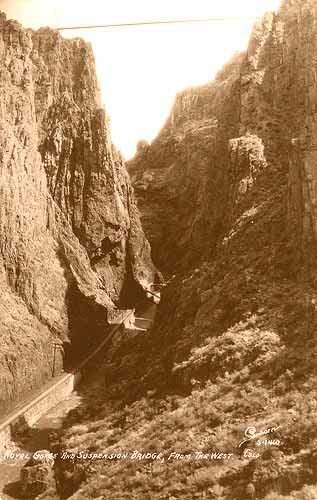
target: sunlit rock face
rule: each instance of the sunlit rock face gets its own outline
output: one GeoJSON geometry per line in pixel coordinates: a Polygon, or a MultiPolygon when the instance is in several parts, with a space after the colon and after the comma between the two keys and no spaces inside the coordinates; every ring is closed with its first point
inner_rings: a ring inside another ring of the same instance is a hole
{"type": "Polygon", "coordinates": [[[68,40],[62,39],[59,34],[48,29],[42,29],[32,35],[33,48],[31,55],[35,93],[35,108],[39,131],[39,149],[46,174],[50,193],[72,227],[74,232],[87,251],[91,262],[108,294],[116,301],[127,297],[133,283],[145,285],[153,280],[153,267],[151,262],[149,245],[143,235],[129,179],[121,158],[111,143],[108,118],[104,110],[100,106],[100,94],[96,77],[95,64],[91,46],[80,39],[68,40]]]}
{"type": "Polygon", "coordinates": [[[63,341],[88,347],[89,339],[104,334],[107,323],[107,310],[112,309],[115,302],[124,305],[137,299],[138,295],[154,278],[155,273],[150,257],[150,247],[142,231],[131,187],[122,161],[111,144],[105,111],[99,107],[99,96],[93,57],[90,47],[80,40],[63,40],[58,33],[46,29],[35,32],[23,29],[17,22],[9,21],[1,13],[0,22],[0,201],[0,326],[1,346],[0,350],[1,408],[5,411],[11,403],[32,389],[39,386],[55,371],[61,368],[60,353],[53,368],[53,343],[63,341]]]}

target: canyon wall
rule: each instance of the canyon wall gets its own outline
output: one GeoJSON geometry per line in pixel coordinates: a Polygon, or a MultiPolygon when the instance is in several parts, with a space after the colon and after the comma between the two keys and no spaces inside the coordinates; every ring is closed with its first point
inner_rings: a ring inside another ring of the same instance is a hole
{"type": "Polygon", "coordinates": [[[54,363],[54,343],[69,345],[74,352],[77,347],[85,351],[94,339],[105,334],[108,322],[107,311],[114,310],[115,304],[124,307],[138,301],[149,282],[154,281],[155,271],[150,256],[150,248],[142,230],[131,186],[122,160],[111,144],[107,117],[100,105],[100,99],[91,47],[81,40],[63,40],[59,34],[49,29],[42,29],[37,32],[25,30],[16,21],[7,21],[5,15],[0,15],[0,263],[1,285],[0,325],[1,347],[0,351],[1,407],[5,412],[12,403],[36,388],[62,367],[61,351],[58,347],[54,363]]]}
{"type": "MultiPolygon", "coordinates": [[[[315,97],[316,90],[315,73],[315,14],[316,6],[313,2],[284,2],[278,14],[267,14],[254,28],[246,54],[237,54],[217,75],[215,80],[202,87],[188,89],[178,94],[169,118],[158,136],[150,145],[141,141],[136,156],[127,164],[136,193],[145,231],[152,245],[153,257],[164,270],[185,269],[214,255],[217,244],[230,232],[233,219],[242,216],[247,206],[253,205],[252,193],[257,193],[257,184],[266,176],[272,187],[266,186],[269,196],[284,184],[284,208],[289,207],[284,214],[293,229],[286,238],[302,252],[306,252],[307,246],[301,244],[302,238],[310,242],[316,233],[315,220],[315,178],[314,167],[316,154],[315,97]],[[266,164],[269,168],[266,174],[262,172],[266,164]]],[[[281,204],[282,196],[278,197],[281,204]]]]}
{"type": "Polygon", "coordinates": [[[163,302],[158,314],[157,331],[159,346],[164,345],[165,368],[187,358],[191,348],[210,337],[220,336],[250,316],[254,322],[252,330],[261,325],[253,340],[260,338],[262,329],[278,332],[283,341],[291,343],[290,352],[299,352],[305,349],[302,336],[312,336],[315,327],[316,279],[316,102],[317,90],[316,75],[317,5],[313,0],[297,1],[283,1],[278,13],[268,13],[254,27],[246,53],[236,57],[220,71],[215,80],[204,87],[190,89],[180,94],[165,126],[151,145],[141,144],[135,159],[130,162],[129,169],[136,191],[145,229],[153,248],[156,261],[169,272],[176,270],[177,276],[163,295],[163,302]],[[164,242],[159,246],[159,237],[165,237],[164,242]],[[153,219],[153,214],[163,215],[153,219]]]}

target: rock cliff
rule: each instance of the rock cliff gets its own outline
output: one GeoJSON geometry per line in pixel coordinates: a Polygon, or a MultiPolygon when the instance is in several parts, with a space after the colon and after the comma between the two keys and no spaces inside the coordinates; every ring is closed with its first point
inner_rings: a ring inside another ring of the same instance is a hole
{"type": "MultiPolygon", "coordinates": [[[[315,98],[316,86],[314,74],[315,62],[315,3],[283,2],[278,15],[268,14],[255,26],[246,54],[237,55],[219,72],[214,81],[204,86],[186,90],[177,96],[171,114],[161,132],[151,145],[141,142],[136,157],[127,164],[138,200],[145,231],[152,245],[154,258],[162,268],[170,271],[176,268],[185,269],[211,257],[219,241],[230,232],[233,219],[242,216],[247,206],[251,207],[258,183],[266,177],[270,184],[265,187],[269,197],[284,184],[284,197],[275,195],[286,210],[283,216],[286,226],[292,230],[285,238],[292,248],[305,253],[308,247],[299,242],[311,240],[315,231],[315,179],[314,166],[316,153],[315,98]]],[[[266,212],[267,201],[260,208],[266,212]]]]}
{"type": "Polygon", "coordinates": [[[85,350],[94,338],[104,334],[108,321],[107,312],[114,309],[115,303],[120,306],[131,305],[140,298],[142,291],[154,278],[155,271],[150,258],[150,247],[142,231],[131,186],[122,160],[111,144],[107,116],[101,108],[92,48],[81,40],[63,40],[59,34],[49,29],[42,29],[37,32],[25,30],[16,21],[7,21],[5,15],[0,15],[0,263],[1,285],[0,325],[1,347],[0,351],[1,407],[5,410],[16,400],[41,384],[62,366],[59,348],[53,368],[54,342],[70,344],[74,350],[77,345],[85,350]]]}

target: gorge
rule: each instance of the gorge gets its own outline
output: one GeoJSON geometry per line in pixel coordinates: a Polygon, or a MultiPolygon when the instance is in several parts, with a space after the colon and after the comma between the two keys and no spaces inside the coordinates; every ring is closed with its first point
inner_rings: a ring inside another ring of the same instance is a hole
{"type": "Polygon", "coordinates": [[[41,498],[156,499],[271,500],[313,500],[317,494],[317,372],[316,319],[317,284],[316,263],[317,135],[317,2],[313,0],[283,0],[278,13],[269,13],[255,25],[246,53],[235,54],[210,83],[178,93],[166,124],[151,145],[141,141],[136,155],[125,167],[110,142],[106,116],[98,106],[98,88],[90,47],[80,40],[64,40],[49,28],[33,33],[2,17],[1,78],[5,85],[1,92],[1,239],[1,312],[3,400],[5,404],[36,382],[29,362],[31,355],[43,381],[48,373],[47,343],[52,335],[65,336],[99,336],[114,305],[129,307],[159,279],[159,268],[166,276],[175,275],[162,290],[162,298],[153,327],[149,333],[123,337],[102,355],[83,394],[83,403],[66,417],[64,428],[52,437],[50,450],[55,453],[117,453],[162,454],[162,459],[88,460],[55,461],[55,484],[41,498]],[[14,385],[14,379],[23,375],[24,385],[14,385]],[[268,439],[254,439],[272,433],[268,439]]]}

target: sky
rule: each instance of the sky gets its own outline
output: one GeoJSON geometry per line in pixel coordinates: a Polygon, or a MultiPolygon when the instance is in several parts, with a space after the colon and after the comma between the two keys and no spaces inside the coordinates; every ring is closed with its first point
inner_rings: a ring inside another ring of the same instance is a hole
{"type": "Polygon", "coordinates": [[[166,25],[86,30],[63,31],[62,35],[68,38],[79,36],[92,43],[103,101],[111,120],[112,140],[128,160],[133,155],[138,141],[146,138],[150,143],[162,127],[171,109],[176,93],[188,87],[204,84],[212,79],[220,68],[236,51],[245,50],[255,19],[270,10],[277,10],[280,0],[179,0],[0,0],[0,10],[6,12],[8,18],[18,19],[25,27],[38,28],[42,26],[58,27],[97,24],[109,24],[178,19],[225,17],[240,17],[238,21],[209,22],[196,24],[166,25]]]}

